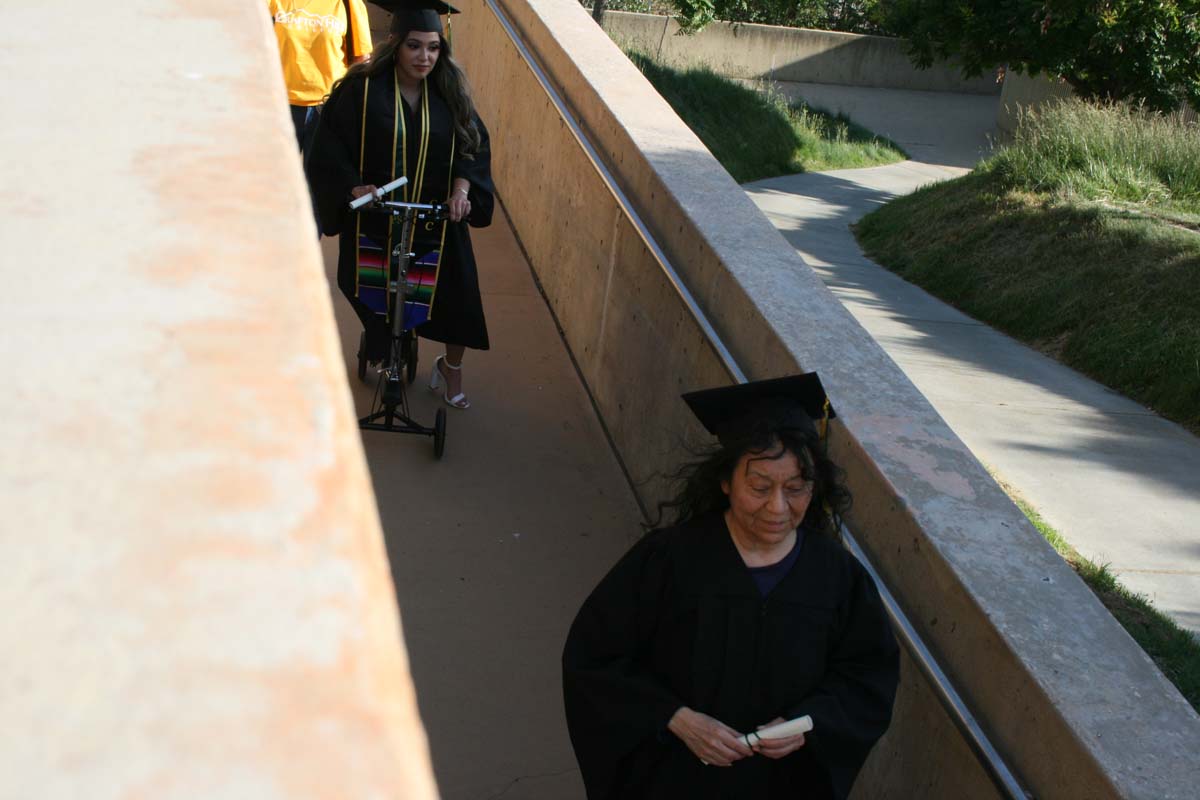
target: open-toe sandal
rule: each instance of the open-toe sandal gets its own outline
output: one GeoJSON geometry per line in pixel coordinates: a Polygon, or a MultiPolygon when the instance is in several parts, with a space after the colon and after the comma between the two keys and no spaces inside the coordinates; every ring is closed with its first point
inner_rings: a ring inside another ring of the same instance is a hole
{"type": "Polygon", "coordinates": [[[439,355],[435,359],[431,372],[429,386],[432,391],[438,392],[439,390],[446,405],[458,409],[466,409],[470,407],[470,403],[464,393],[460,392],[452,397],[449,394],[448,382],[441,368],[442,364],[448,369],[456,371],[461,370],[461,364],[457,366],[451,365],[446,361],[444,356],[439,355]]]}

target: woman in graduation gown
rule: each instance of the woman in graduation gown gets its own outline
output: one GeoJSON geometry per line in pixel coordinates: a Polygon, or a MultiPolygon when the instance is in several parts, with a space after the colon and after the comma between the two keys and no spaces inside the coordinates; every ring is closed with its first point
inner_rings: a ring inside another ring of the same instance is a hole
{"type": "Polygon", "coordinates": [[[416,230],[409,291],[411,299],[430,301],[427,307],[410,307],[405,314],[417,314],[419,336],[446,344],[445,355],[434,360],[431,388],[443,387],[445,403],[459,409],[470,406],[461,390],[461,363],[466,348],[488,349],[489,343],[468,227],[490,225],[494,205],[488,134],[473,106],[464,75],[452,58],[439,14],[457,12],[441,0],[374,0],[393,14],[389,37],[366,64],[355,66],[334,86],[323,109],[305,166],[324,235],[340,235],[338,284],[364,325],[367,361],[378,362],[387,357],[390,333],[386,320],[386,276],[381,266],[395,245],[387,215],[348,212],[347,202],[403,176],[410,181],[390,199],[449,205],[450,219],[443,223],[421,223],[416,230]],[[414,281],[424,281],[424,287],[414,288],[414,281]]]}
{"type": "Polygon", "coordinates": [[[827,410],[819,380],[812,374],[693,393],[684,398],[720,443],[708,457],[683,469],[684,489],[672,504],[677,524],[645,535],[616,565],[589,596],[572,625],[563,655],[564,695],[569,730],[590,800],[657,798],[820,799],[845,798],[869,751],[889,725],[898,676],[898,651],[872,579],[838,541],[836,516],[849,502],[836,468],[827,458],[812,417],[822,418],[827,410]],[[806,715],[813,719],[812,733],[747,745],[740,737],[756,729],[806,715]]]}

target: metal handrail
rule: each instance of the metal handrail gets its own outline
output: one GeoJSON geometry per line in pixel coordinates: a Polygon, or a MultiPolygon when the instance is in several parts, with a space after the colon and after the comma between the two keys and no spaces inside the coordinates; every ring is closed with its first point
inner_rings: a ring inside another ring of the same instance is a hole
{"type": "MultiPolygon", "coordinates": [[[[1028,800],[1034,796],[1026,791],[988,737],[908,618],[858,542],[843,524],[841,531],[844,545],[864,567],[874,581],[884,606],[900,641],[917,667],[930,683],[939,700],[998,791],[1009,800],[1028,800]]],[[[484,0],[548,96],[611,193],[633,224],[733,380],[738,383],[747,383],[747,378],[643,221],[621,189],[559,94],[511,21],[494,0],[484,0]]]]}
{"type": "Polygon", "coordinates": [[[938,698],[995,786],[1010,800],[1028,800],[1034,796],[1026,791],[993,745],[905,614],[859,543],[843,524],[840,529],[844,545],[864,567],[874,581],[882,601],[899,639],[920,671],[933,686],[938,698]]]}
{"type": "Polygon", "coordinates": [[[640,215],[628,199],[567,106],[536,58],[525,44],[523,39],[507,16],[494,0],[483,0],[499,22],[543,89],[548,95],[579,145],[585,152],[623,212],[630,220],[641,238],[688,309],[693,319],[703,332],[707,341],[731,377],[738,383],[746,382],[746,376],[723,343],[662,249],[647,228],[640,215]]]}

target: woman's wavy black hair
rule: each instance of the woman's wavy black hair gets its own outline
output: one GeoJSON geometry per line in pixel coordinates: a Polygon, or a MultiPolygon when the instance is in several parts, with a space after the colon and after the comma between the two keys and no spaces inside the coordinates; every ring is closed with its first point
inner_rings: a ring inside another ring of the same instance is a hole
{"type": "Polygon", "coordinates": [[[849,509],[852,497],[843,482],[843,471],[827,457],[825,446],[814,424],[806,418],[799,423],[795,415],[768,414],[754,415],[738,426],[736,432],[721,435],[718,445],[693,453],[695,457],[669,476],[679,488],[674,498],[657,504],[658,517],[651,526],[659,526],[667,512],[672,512],[670,522],[678,525],[708,514],[729,508],[729,499],[721,487],[722,482],[730,481],[735,467],[743,456],[748,455],[755,459],[778,459],[789,453],[794,454],[801,466],[803,477],[814,482],[813,496],[802,523],[806,530],[837,536],[843,514],[849,509]]]}

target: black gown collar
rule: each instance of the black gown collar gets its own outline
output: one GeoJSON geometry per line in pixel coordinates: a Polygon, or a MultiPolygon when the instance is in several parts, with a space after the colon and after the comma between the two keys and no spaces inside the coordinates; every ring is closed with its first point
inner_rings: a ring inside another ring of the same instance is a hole
{"type": "MultiPolygon", "coordinates": [[[[685,535],[681,544],[685,548],[693,548],[693,554],[704,574],[715,577],[710,590],[717,594],[750,598],[761,602],[762,597],[729,532],[722,512],[717,511],[695,520],[684,527],[693,529],[685,535]]],[[[768,595],[769,599],[800,600],[806,583],[811,583],[811,571],[818,567],[818,560],[810,557],[815,546],[812,540],[818,535],[809,533],[801,537],[800,550],[794,565],[768,595]]]]}

